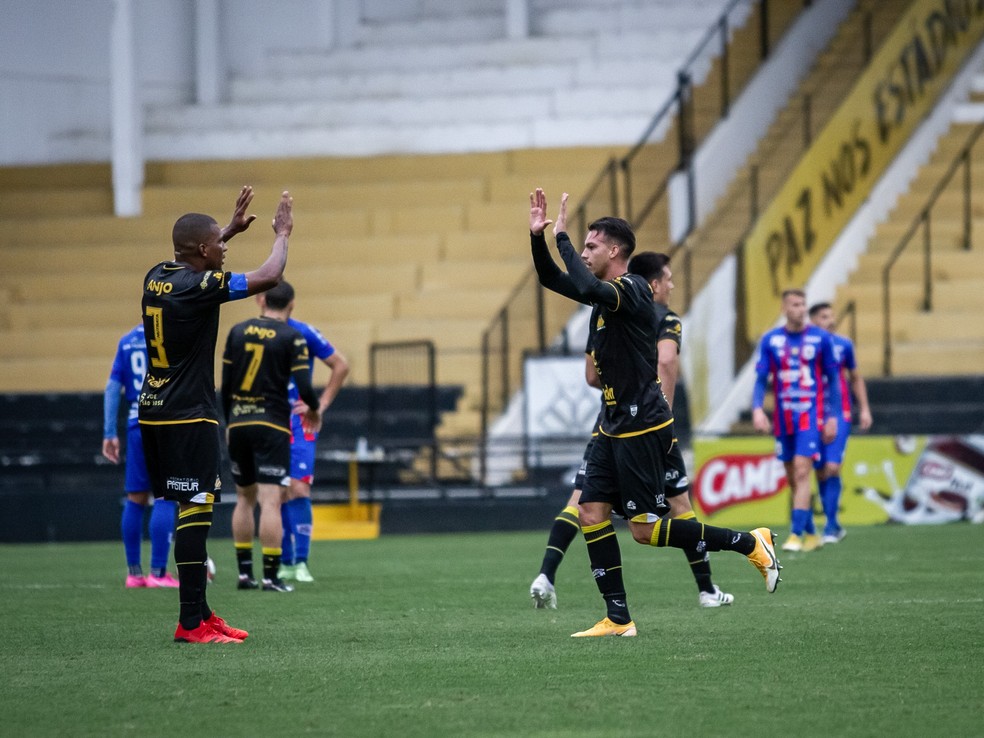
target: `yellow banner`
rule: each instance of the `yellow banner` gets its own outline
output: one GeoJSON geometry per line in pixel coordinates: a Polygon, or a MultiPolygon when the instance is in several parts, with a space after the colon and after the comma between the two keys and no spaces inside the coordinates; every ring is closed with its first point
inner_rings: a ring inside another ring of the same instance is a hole
{"type": "Polygon", "coordinates": [[[915,128],[920,123],[984,33],[984,3],[979,0],[916,0],[900,19],[854,87],[790,175],[789,179],[756,223],[745,244],[744,267],[747,304],[747,335],[751,340],[772,325],[779,314],[779,296],[785,288],[802,286],[915,128]]]}
{"type": "MultiPolygon", "coordinates": [[[[775,458],[775,441],[770,436],[694,440],[695,470],[691,477],[693,505],[699,519],[715,525],[745,529],[760,526],[788,527],[790,522],[790,495],[783,465],[775,458]]],[[[857,436],[849,438],[841,472],[843,488],[838,519],[845,526],[867,525],[888,522],[891,508],[897,505],[927,447],[927,437],[899,436],[857,436]]],[[[819,528],[823,528],[823,515],[814,493],[814,506],[819,528]]],[[[815,478],[811,483],[815,494],[817,488],[815,478]]]]}

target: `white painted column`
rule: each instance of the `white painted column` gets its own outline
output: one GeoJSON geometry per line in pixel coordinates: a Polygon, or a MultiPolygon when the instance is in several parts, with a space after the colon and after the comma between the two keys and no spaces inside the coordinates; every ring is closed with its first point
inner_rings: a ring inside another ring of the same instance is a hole
{"type": "Polygon", "coordinates": [[[362,0],[332,0],[318,4],[316,21],[320,27],[320,34],[324,42],[324,47],[329,50],[337,48],[349,48],[355,46],[358,40],[358,32],[362,16],[362,0]]]}
{"type": "Polygon", "coordinates": [[[218,0],[195,0],[195,58],[196,72],[195,84],[196,103],[214,106],[221,101],[224,87],[224,72],[221,56],[222,42],[218,0]]]}
{"type": "Polygon", "coordinates": [[[507,38],[514,39],[518,39],[527,38],[530,34],[530,4],[531,0],[505,0],[506,8],[506,32],[507,38]]]}
{"type": "Polygon", "coordinates": [[[111,144],[112,154],[112,174],[114,197],[114,213],[120,217],[131,217],[140,215],[142,208],[143,162],[142,129],[142,107],[137,91],[137,85],[132,4],[132,0],[115,0],[110,43],[111,144]]]}

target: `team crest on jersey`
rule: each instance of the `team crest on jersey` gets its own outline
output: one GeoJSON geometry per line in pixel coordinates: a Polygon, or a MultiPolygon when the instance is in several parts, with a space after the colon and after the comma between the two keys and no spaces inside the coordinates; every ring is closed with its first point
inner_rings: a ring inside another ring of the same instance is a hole
{"type": "Polygon", "coordinates": [[[605,322],[603,316],[599,315],[597,320],[596,327],[597,330],[602,330],[605,326],[605,322]]]}
{"type": "Polygon", "coordinates": [[[638,405],[634,404],[632,404],[629,408],[630,414],[632,417],[636,417],[638,410],[638,405]]]}
{"type": "Polygon", "coordinates": [[[813,359],[815,355],[815,347],[812,345],[804,345],[802,350],[803,358],[808,361],[813,359]]]}

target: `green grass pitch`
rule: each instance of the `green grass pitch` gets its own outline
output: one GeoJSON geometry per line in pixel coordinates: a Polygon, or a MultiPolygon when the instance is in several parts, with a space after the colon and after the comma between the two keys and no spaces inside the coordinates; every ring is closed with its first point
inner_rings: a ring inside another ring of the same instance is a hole
{"type": "Polygon", "coordinates": [[[0,733],[12,736],[711,736],[984,736],[984,526],[853,528],[843,543],[809,554],[786,554],[778,593],[769,596],[757,571],[738,554],[714,554],[714,580],[736,596],[733,607],[702,611],[682,552],[641,547],[620,532],[630,606],[640,634],[634,639],[570,639],[604,615],[581,540],[575,540],[558,576],[559,610],[533,611],[527,594],[547,537],[544,532],[385,537],[375,541],[315,543],[310,565],[318,581],[287,595],[235,589],[235,566],[231,540],[213,540],[209,549],[219,568],[209,601],[229,622],[252,633],[243,645],[173,644],[178,597],[175,590],[123,590],[123,550],[119,543],[2,546],[0,733]]]}

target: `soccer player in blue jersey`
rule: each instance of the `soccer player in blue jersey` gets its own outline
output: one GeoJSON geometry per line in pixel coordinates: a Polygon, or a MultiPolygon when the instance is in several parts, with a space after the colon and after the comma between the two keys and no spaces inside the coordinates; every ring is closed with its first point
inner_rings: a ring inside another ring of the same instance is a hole
{"type": "Polygon", "coordinates": [[[752,399],[754,428],[761,433],[772,431],[776,439],[776,455],[783,462],[792,492],[791,534],[782,547],[786,551],[813,550],[822,544],[815,529],[811,505],[810,474],[822,442],[828,443],[836,437],[838,426],[837,416],[824,417],[824,405],[839,407],[841,402],[838,364],[829,332],[807,323],[806,293],[798,289],[787,289],[782,294],[782,310],[786,320],[784,325],[767,332],[760,341],[756,363],[756,381],[752,399]],[[772,377],[775,405],[771,424],[763,407],[768,380],[772,377]]]}
{"type": "MultiPolygon", "coordinates": [[[[292,378],[287,388],[294,411],[291,418],[291,449],[290,482],[287,492],[287,501],[280,507],[283,530],[281,561],[278,578],[308,583],[315,581],[308,568],[308,561],[313,531],[313,518],[311,496],[318,431],[304,428],[301,414],[308,408],[301,399],[295,382],[292,378]]],[[[349,365],[345,357],[315,327],[290,317],[287,324],[301,333],[307,341],[309,369],[313,378],[315,358],[321,361],[330,369],[330,377],[319,398],[319,411],[322,416],[337,396],[349,373],[349,365]]],[[[257,296],[262,310],[265,306],[265,294],[257,296]]],[[[294,309],[293,297],[287,309],[288,315],[294,309]]]]}
{"type": "Polygon", "coordinates": [[[149,575],[145,576],[141,564],[144,513],[150,501],[151,486],[144,457],[138,421],[137,398],[142,387],[147,368],[147,356],[144,328],[142,323],[120,338],[104,396],[104,427],[102,449],[103,456],[115,465],[120,462],[121,447],[117,427],[121,396],[125,397],[129,407],[127,418],[127,435],[124,488],[127,498],[122,511],[121,529],[128,572],[125,582],[126,588],[174,588],[179,584],[166,570],[171,541],[175,525],[176,502],[160,499],[153,505],[150,520],[151,554],[149,575]]]}
{"type": "Polygon", "coordinates": [[[582,251],[578,255],[566,231],[566,192],[563,196],[553,232],[566,271],[559,269],[550,254],[544,234],[547,225],[545,193],[539,188],[530,195],[529,227],[533,261],[540,283],[559,294],[592,307],[588,344],[601,385],[604,408],[597,436],[588,454],[582,492],[579,502],[581,527],[587,546],[592,573],[607,610],[606,618],[572,637],[631,637],[638,632],[629,614],[619,546],[611,518],[613,512],[627,518],[634,541],[644,545],[687,549],[701,552],[727,550],[744,554],[765,578],[767,592],[775,592],[779,579],[779,564],[773,548],[771,531],[765,527],[746,532],[702,524],[692,519],[664,517],[670,506],[666,502],[668,488],[676,486],[672,456],[676,443],[672,414],[658,382],[657,323],[652,289],[645,277],[628,272],[628,261],[635,247],[635,236],[629,223],[617,217],[600,218],[589,224],[582,251]]]}
{"type": "Polygon", "coordinates": [[[275,236],[269,257],[257,268],[244,274],[223,271],[228,240],[247,229],[256,216],[246,214],[254,194],[248,185],[240,191],[231,222],[223,229],[211,216],[188,212],[176,221],[172,230],[173,260],[162,262],[150,269],[143,281],[142,306],[148,353],[148,369],[138,401],[138,414],[144,451],[154,495],[180,503],[173,550],[179,579],[179,617],[173,640],[177,642],[208,643],[240,643],[249,633],[230,626],[209,607],[206,597],[207,565],[207,539],[213,516],[213,504],[219,500],[221,486],[219,420],[215,387],[214,362],[221,304],[265,291],[281,281],[287,259],[288,239],[293,227],[292,202],[288,192],[283,192],[272,224],[275,236]]]}
{"type": "Polygon", "coordinates": [[[837,517],[842,487],[840,472],[847,441],[851,431],[852,413],[852,390],[858,404],[858,425],[863,432],[869,430],[873,421],[864,380],[857,366],[853,342],[847,337],[834,333],[836,320],[833,308],[829,303],[823,302],[810,307],[809,316],[812,323],[830,333],[836,358],[839,366],[839,380],[841,403],[839,407],[828,407],[824,409],[828,416],[840,414],[837,436],[832,442],[822,444],[820,454],[815,463],[821,505],[826,519],[822,540],[823,544],[836,543],[844,538],[845,532],[837,517]]]}

